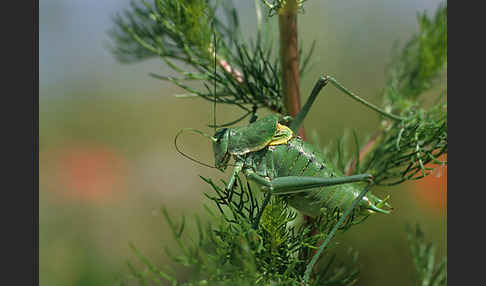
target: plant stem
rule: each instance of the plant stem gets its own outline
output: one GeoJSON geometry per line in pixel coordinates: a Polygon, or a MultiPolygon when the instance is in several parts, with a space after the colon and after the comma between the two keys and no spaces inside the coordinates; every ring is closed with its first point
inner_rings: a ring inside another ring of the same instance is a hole
{"type": "MultiPolygon", "coordinates": [[[[380,138],[383,134],[383,129],[381,129],[373,135],[361,150],[360,149],[359,156],[359,162],[363,162],[368,155],[377,147],[376,143],[380,140],[380,138]]],[[[354,174],[357,162],[356,158],[347,164],[345,171],[345,175],[348,176],[354,174]]]]}
{"type": "MultiPolygon", "coordinates": [[[[359,160],[360,162],[364,162],[366,160],[367,156],[371,154],[378,146],[378,144],[377,143],[381,141],[384,134],[385,130],[390,123],[391,125],[391,120],[387,120],[381,128],[373,134],[373,135],[359,152],[359,160]]],[[[345,171],[345,175],[347,176],[352,175],[355,171],[356,165],[357,163],[356,158],[351,161],[350,161],[346,167],[345,171]]]]}
{"type": "MultiPolygon", "coordinates": [[[[282,75],[283,87],[283,96],[284,104],[289,115],[295,118],[301,109],[299,78],[298,42],[297,15],[298,9],[297,0],[288,0],[285,6],[279,10],[279,25],[280,47],[280,54],[282,75]]],[[[305,130],[302,123],[302,125],[298,133],[305,141],[305,130]]],[[[313,219],[311,217],[304,215],[305,224],[311,224],[313,219]]],[[[318,229],[314,229],[312,234],[316,233],[318,229]]]]}
{"type": "MultiPolygon", "coordinates": [[[[298,113],[301,107],[300,97],[299,78],[298,45],[297,15],[298,9],[297,0],[288,0],[284,6],[279,11],[279,23],[280,45],[280,54],[283,82],[283,96],[284,104],[290,116],[295,117],[298,113]]],[[[305,139],[305,132],[302,126],[299,131],[299,135],[305,139]]]]}

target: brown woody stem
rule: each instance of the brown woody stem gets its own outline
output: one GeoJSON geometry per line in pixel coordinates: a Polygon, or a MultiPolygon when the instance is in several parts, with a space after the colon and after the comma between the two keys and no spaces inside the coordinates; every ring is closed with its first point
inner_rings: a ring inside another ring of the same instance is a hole
{"type": "MultiPolygon", "coordinates": [[[[289,0],[284,7],[279,10],[279,23],[280,45],[280,54],[283,82],[283,96],[284,104],[290,116],[295,117],[300,110],[301,106],[300,99],[299,76],[298,45],[297,14],[298,11],[297,0],[289,0]]],[[[303,126],[299,131],[300,136],[305,139],[305,132],[303,126]]]]}
{"type": "MultiPolygon", "coordinates": [[[[297,15],[298,9],[297,0],[288,0],[285,6],[279,10],[279,24],[280,46],[280,54],[283,85],[283,100],[287,111],[290,116],[295,117],[299,112],[301,108],[299,77],[298,43],[297,15]]],[[[299,136],[305,139],[305,130],[303,126],[299,130],[299,136]]],[[[305,222],[308,224],[312,223],[312,218],[308,216],[304,216],[305,222]]],[[[313,229],[313,234],[317,233],[317,229],[313,229]]]]}

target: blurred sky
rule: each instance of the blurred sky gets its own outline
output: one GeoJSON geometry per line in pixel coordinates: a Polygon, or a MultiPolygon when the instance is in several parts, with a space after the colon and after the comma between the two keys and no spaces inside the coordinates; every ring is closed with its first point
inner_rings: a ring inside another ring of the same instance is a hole
{"type": "MultiPolygon", "coordinates": [[[[86,91],[97,91],[102,90],[116,92],[123,91],[124,95],[145,90],[156,90],[161,84],[147,75],[151,71],[165,70],[157,60],[135,65],[122,65],[117,62],[106,47],[109,42],[106,32],[112,28],[111,17],[128,7],[130,0],[41,0],[39,4],[40,21],[39,54],[39,74],[41,96],[61,96],[73,89],[82,88],[86,91]]],[[[416,25],[415,16],[416,12],[426,9],[433,11],[440,1],[434,0],[420,0],[396,1],[374,0],[369,1],[355,0],[338,1],[326,0],[308,0],[306,14],[300,16],[301,28],[305,25],[307,29],[301,32],[301,37],[315,38],[319,39],[319,34],[322,30],[316,16],[324,13],[328,23],[324,29],[332,29],[341,44],[347,45],[352,44],[358,49],[367,49],[382,53],[380,49],[367,46],[375,40],[379,41],[388,36],[395,35],[398,40],[401,32],[410,32],[410,27],[416,25]],[[365,43],[364,47],[359,45],[365,43]]],[[[251,36],[255,26],[254,0],[234,1],[241,15],[242,25],[251,36]]],[[[383,46],[385,54],[381,54],[384,60],[388,59],[389,46],[383,46]]]]}

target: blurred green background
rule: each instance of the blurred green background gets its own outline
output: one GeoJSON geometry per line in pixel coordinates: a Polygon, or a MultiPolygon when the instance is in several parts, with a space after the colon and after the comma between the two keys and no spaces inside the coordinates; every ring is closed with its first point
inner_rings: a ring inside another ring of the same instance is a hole
{"type": "MultiPolygon", "coordinates": [[[[175,245],[159,209],[165,205],[174,217],[184,214],[191,218],[196,214],[204,215],[202,203],[206,201],[202,193],[211,190],[197,175],[217,176],[213,170],[199,166],[179,155],[172,144],[178,130],[189,127],[206,130],[212,116],[211,104],[199,99],[178,99],[172,96],[182,90],[150,77],[147,73],[171,74],[165,65],[157,59],[131,65],[119,65],[106,47],[110,41],[106,33],[112,26],[111,17],[128,6],[129,0],[63,0],[41,0],[39,4],[40,20],[39,54],[40,82],[40,234],[40,285],[114,285],[127,279],[126,260],[137,261],[129,247],[129,241],[157,265],[169,266],[162,247],[175,245]]],[[[299,19],[300,38],[308,48],[313,40],[317,40],[312,69],[301,82],[304,101],[320,73],[330,73],[352,90],[375,103],[380,104],[379,92],[385,81],[384,69],[390,60],[393,43],[406,41],[417,29],[416,11],[434,12],[440,1],[360,0],[333,1],[309,0],[299,19]]],[[[380,197],[390,193],[395,210],[391,216],[377,215],[338,238],[339,244],[334,251],[343,252],[349,245],[360,252],[361,278],[357,285],[411,285],[414,273],[406,239],[405,224],[419,222],[429,240],[437,244],[440,255],[446,255],[446,170],[439,169],[425,182],[376,191],[380,197]]],[[[316,102],[305,124],[308,133],[316,131],[322,144],[327,144],[342,134],[344,129],[356,130],[360,138],[372,132],[379,122],[374,113],[341,95],[334,88],[327,88],[316,102]]],[[[212,162],[210,143],[190,134],[181,138],[182,149],[203,161],[212,162]]],[[[254,1],[234,1],[238,8],[246,35],[253,36],[256,21],[254,1]]],[[[220,104],[217,108],[218,122],[236,118],[234,110],[220,104]]],[[[268,21],[276,25],[276,17],[268,21]]]]}

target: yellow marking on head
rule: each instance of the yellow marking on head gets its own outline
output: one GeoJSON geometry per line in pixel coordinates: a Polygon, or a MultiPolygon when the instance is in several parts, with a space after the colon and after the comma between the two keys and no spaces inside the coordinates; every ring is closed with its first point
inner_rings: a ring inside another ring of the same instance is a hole
{"type": "Polygon", "coordinates": [[[292,138],[293,134],[292,130],[288,127],[284,125],[277,123],[277,131],[274,138],[268,144],[268,146],[271,146],[285,144],[292,138]]]}

